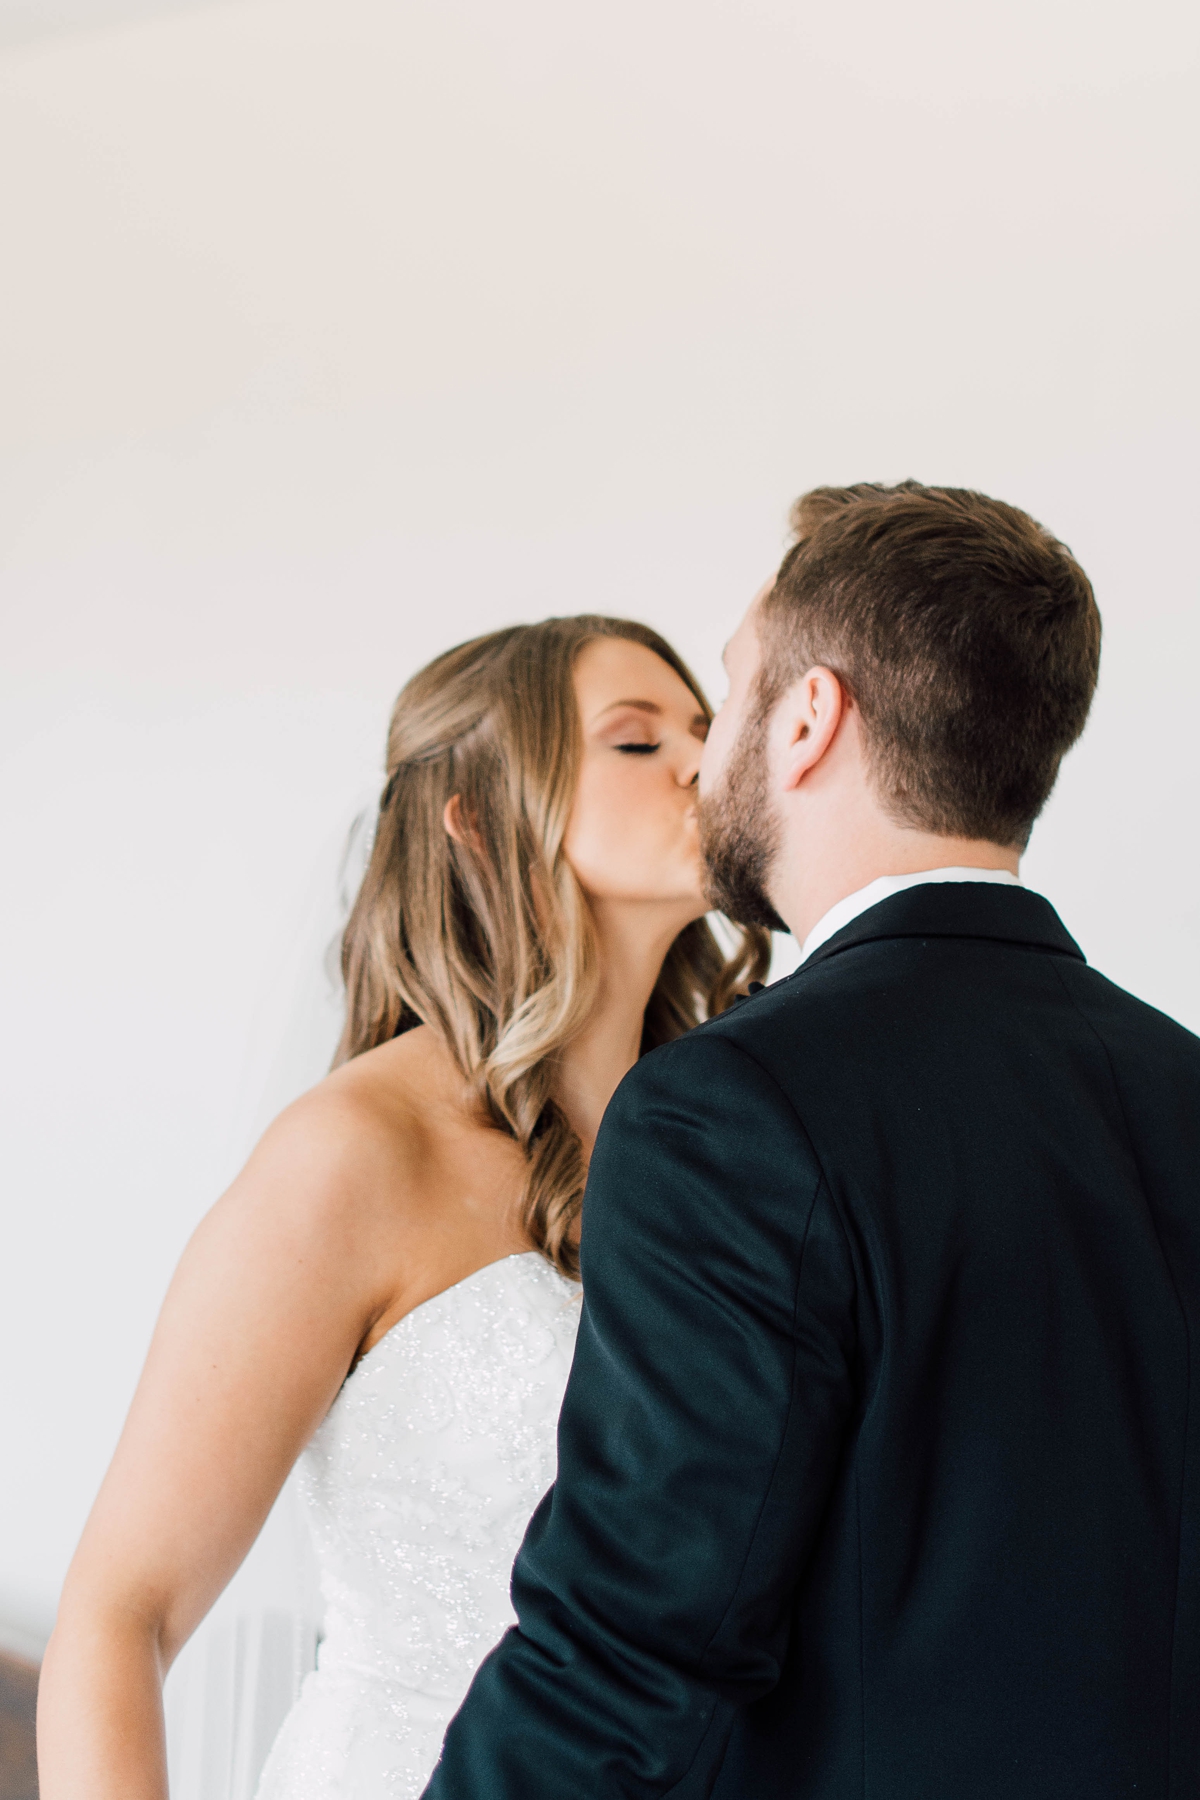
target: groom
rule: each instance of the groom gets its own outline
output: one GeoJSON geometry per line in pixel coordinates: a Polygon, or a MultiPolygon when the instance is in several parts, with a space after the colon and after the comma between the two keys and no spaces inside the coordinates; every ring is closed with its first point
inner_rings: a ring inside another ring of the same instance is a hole
{"type": "Polygon", "coordinates": [[[730,697],[714,723],[701,767],[702,822],[714,902],[744,920],[786,925],[805,948],[798,972],[637,1064],[612,1101],[593,1158],[585,1206],[583,1319],[560,1429],[559,1480],[534,1518],[513,1575],[519,1623],[484,1665],[449,1732],[430,1800],[1169,1800],[1200,1795],[1200,1042],[1090,969],[1048,902],[1019,885],[1018,857],[1089,710],[1101,630],[1089,581],[1064,547],[1020,511],[970,492],[905,485],[816,490],[795,511],[798,541],[729,644],[730,697]]]}

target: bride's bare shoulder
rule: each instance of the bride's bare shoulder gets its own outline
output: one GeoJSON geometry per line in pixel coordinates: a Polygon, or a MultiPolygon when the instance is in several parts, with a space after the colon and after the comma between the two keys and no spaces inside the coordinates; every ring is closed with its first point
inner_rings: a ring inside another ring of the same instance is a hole
{"type": "Polygon", "coordinates": [[[443,1140],[471,1127],[463,1083],[440,1039],[426,1027],[419,1027],[342,1065],[284,1110],[264,1134],[246,1169],[272,1182],[284,1182],[295,1192],[297,1185],[315,1198],[322,1194],[346,1199],[357,1193],[392,1208],[399,1196],[417,1194],[431,1165],[438,1160],[443,1140]]]}
{"type": "Polygon", "coordinates": [[[345,1064],[286,1109],[267,1130],[243,1171],[200,1228],[204,1236],[221,1238],[223,1258],[308,1271],[327,1303],[332,1292],[344,1292],[360,1345],[421,1301],[498,1255],[524,1247],[525,1239],[514,1214],[524,1175],[524,1161],[515,1140],[489,1126],[472,1110],[462,1078],[437,1035],[422,1026],[345,1064]]]}
{"type": "Polygon", "coordinates": [[[281,1114],[263,1138],[236,1185],[241,1213],[262,1211],[281,1240],[300,1245],[305,1259],[366,1282],[387,1320],[496,1256],[523,1246],[524,1237],[513,1216],[524,1178],[524,1161],[515,1140],[487,1125],[471,1108],[462,1077],[436,1033],[423,1026],[340,1067],[281,1114]]]}

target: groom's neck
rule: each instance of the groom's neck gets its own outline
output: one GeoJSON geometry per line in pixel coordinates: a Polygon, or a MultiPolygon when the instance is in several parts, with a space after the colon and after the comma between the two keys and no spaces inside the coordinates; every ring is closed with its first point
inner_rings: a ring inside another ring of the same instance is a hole
{"type": "Polygon", "coordinates": [[[785,821],[769,889],[772,902],[799,945],[830,908],[880,877],[908,875],[939,868],[963,867],[1004,870],[1018,874],[1020,851],[984,840],[940,835],[900,825],[883,812],[869,794],[861,797],[843,795],[840,807],[825,813],[798,808],[785,821]]]}

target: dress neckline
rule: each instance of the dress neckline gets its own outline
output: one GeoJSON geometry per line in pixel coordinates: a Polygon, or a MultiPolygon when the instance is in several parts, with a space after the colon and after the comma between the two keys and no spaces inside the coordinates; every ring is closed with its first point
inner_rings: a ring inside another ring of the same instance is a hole
{"type": "MultiPolygon", "coordinates": [[[[364,1367],[402,1328],[419,1315],[476,1283],[496,1270],[515,1262],[533,1260],[544,1263],[554,1274],[558,1273],[539,1250],[531,1250],[523,1252],[515,1252],[487,1263],[418,1304],[394,1323],[358,1360],[347,1373],[343,1386],[360,1372],[364,1367]]],[[[567,1278],[560,1275],[559,1279],[565,1282],[567,1278]]]]}

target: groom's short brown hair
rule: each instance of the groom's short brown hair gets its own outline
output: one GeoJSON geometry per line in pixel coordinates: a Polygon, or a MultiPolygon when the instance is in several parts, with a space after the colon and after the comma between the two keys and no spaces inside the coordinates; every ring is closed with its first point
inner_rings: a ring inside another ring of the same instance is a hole
{"type": "Polygon", "coordinates": [[[928,831],[1022,847],[1053,786],[1062,757],[1083,730],[1098,675],[1101,625],[1090,581],[1066,547],[1023,511],[975,492],[906,482],[891,487],[874,484],[813,489],[795,504],[790,518],[797,537],[759,611],[762,701],[768,706],[810,667],[821,663],[837,673],[860,710],[873,776],[893,817],[928,831]]]}

